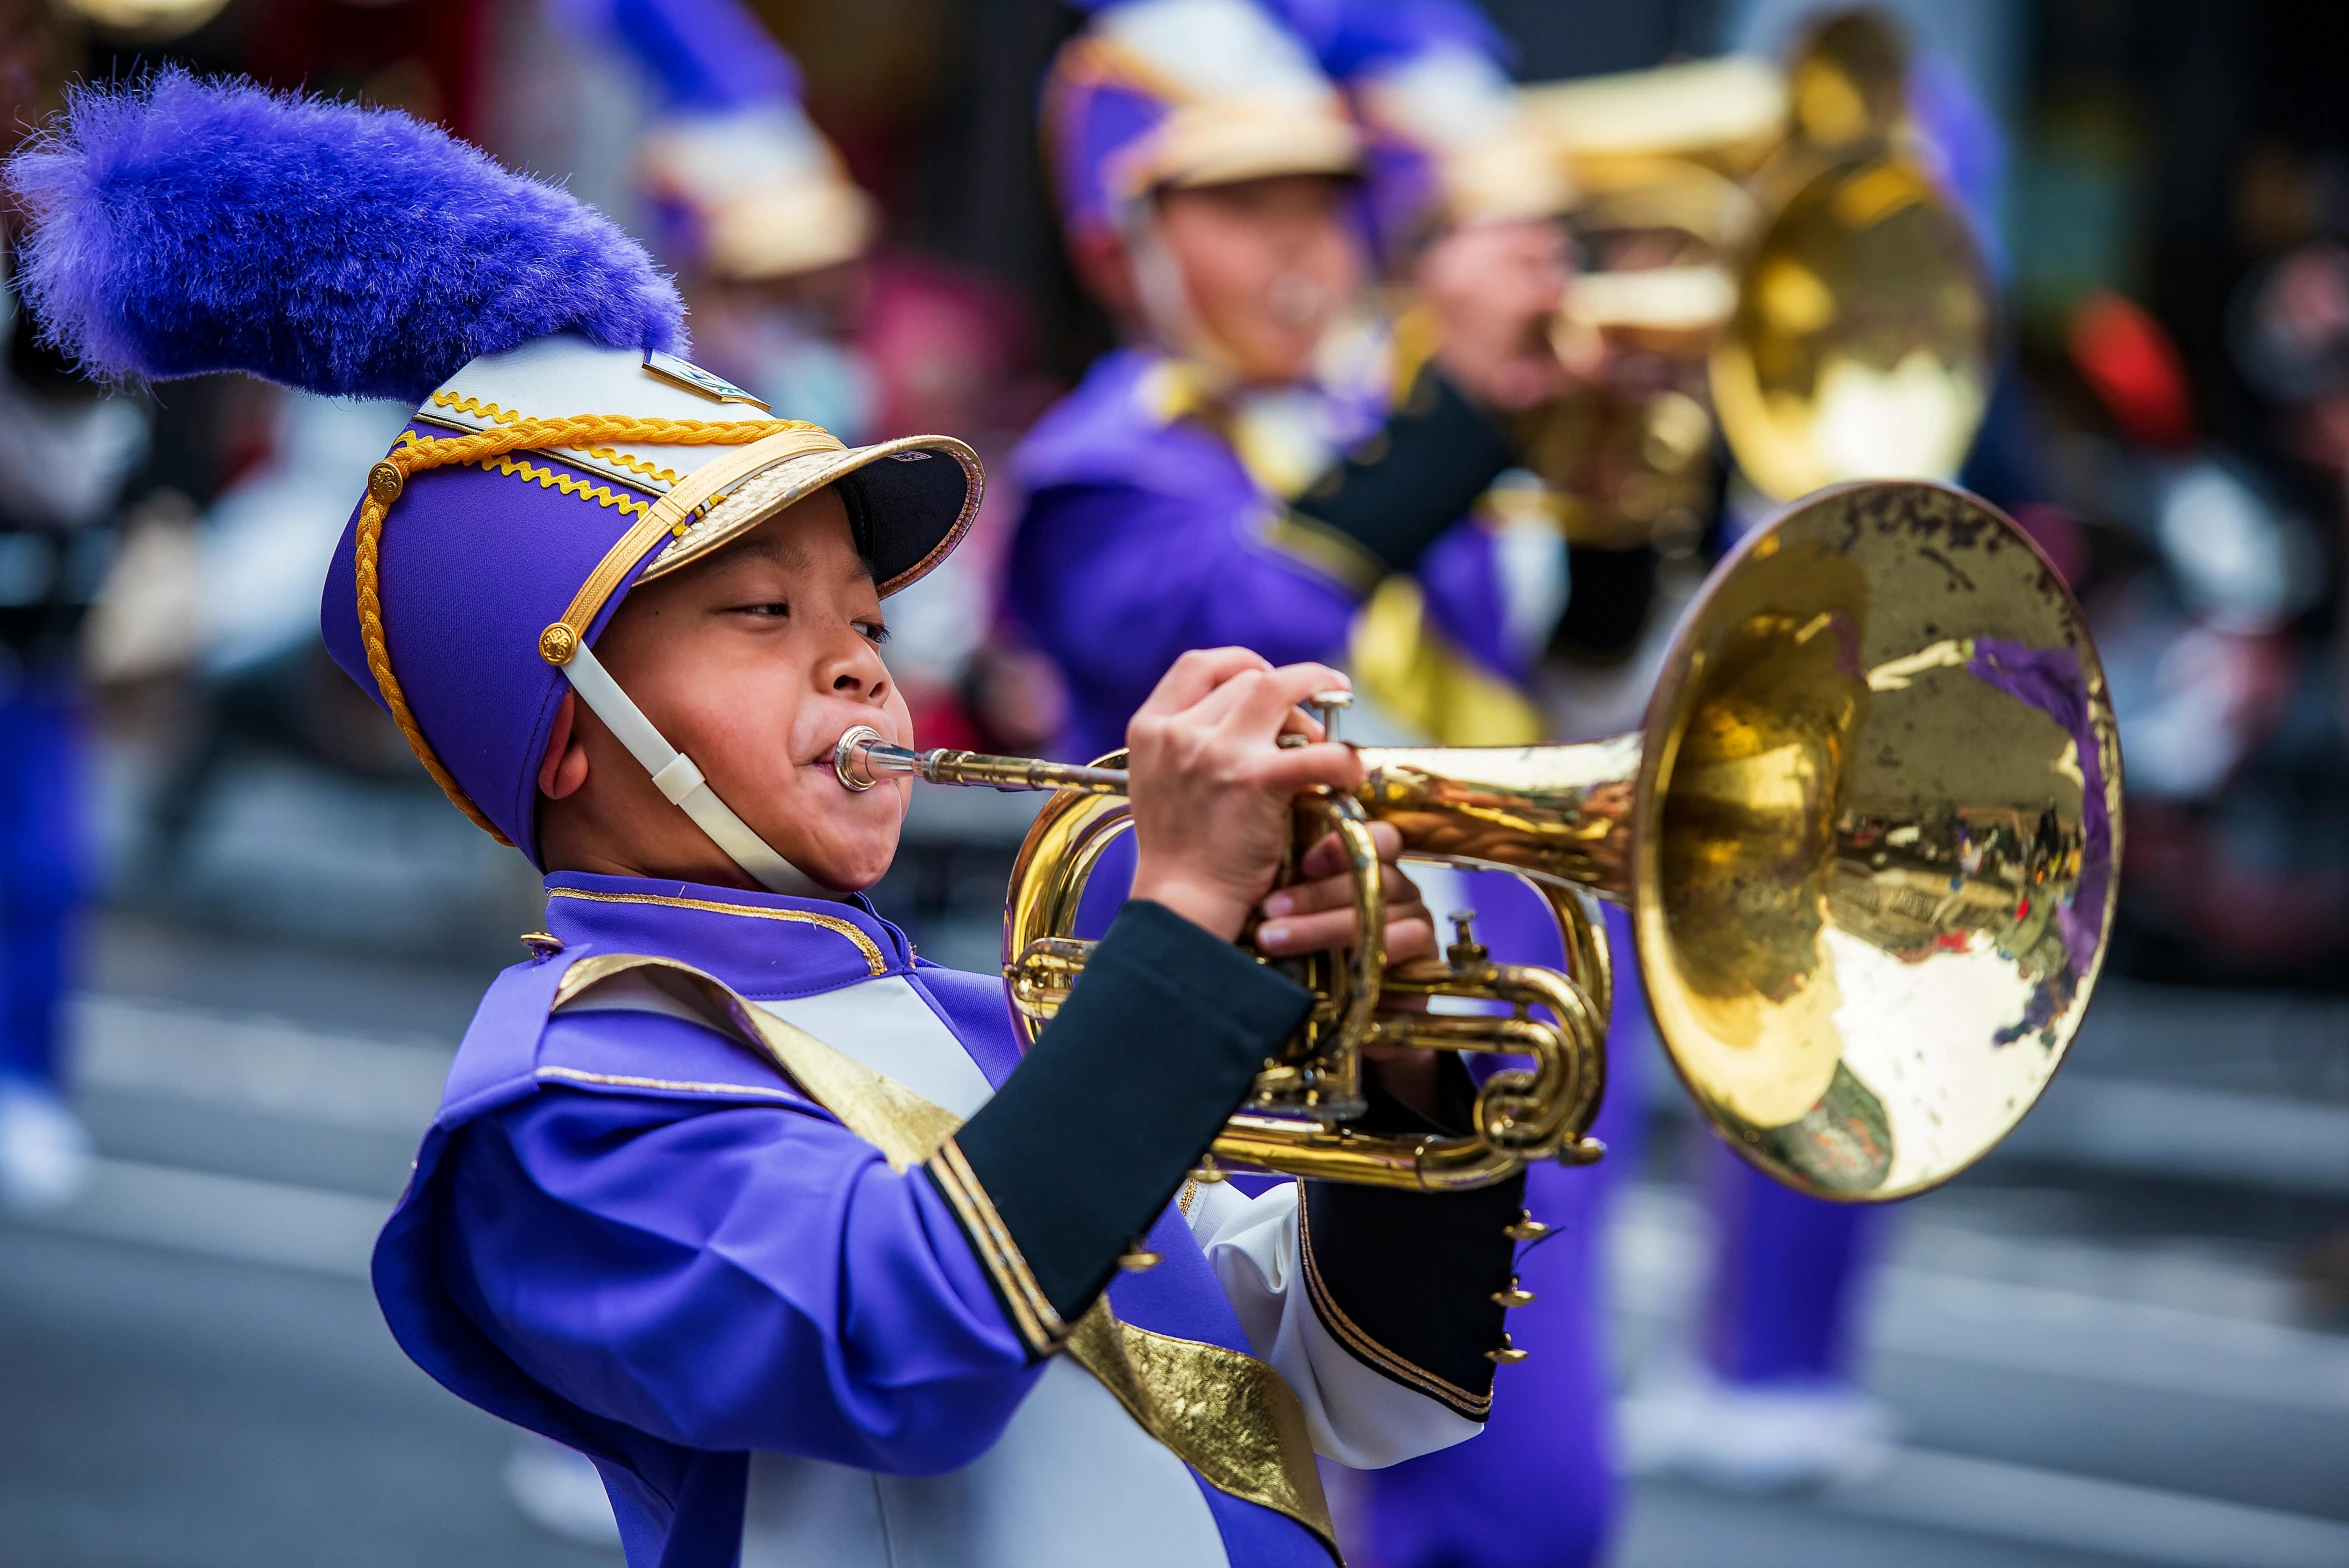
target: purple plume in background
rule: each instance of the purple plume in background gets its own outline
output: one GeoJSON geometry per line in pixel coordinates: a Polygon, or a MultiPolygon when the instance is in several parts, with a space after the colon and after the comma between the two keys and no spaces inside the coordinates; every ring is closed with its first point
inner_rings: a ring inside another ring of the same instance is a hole
{"type": "Polygon", "coordinates": [[[508,172],[480,151],[404,114],[272,93],[244,81],[205,82],[174,68],[135,88],[78,90],[62,118],[7,162],[4,184],[30,218],[17,283],[44,336],[100,376],[154,381],[233,370],[325,394],[420,401],[471,359],[568,329],[608,347],[684,350],[683,308],[675,289],[636,241],[564,190],[508,172]]]}

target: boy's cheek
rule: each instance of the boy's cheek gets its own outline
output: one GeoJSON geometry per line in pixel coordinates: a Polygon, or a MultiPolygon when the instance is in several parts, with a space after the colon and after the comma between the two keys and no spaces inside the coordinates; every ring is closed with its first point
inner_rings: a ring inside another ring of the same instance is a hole
{"type": "Polygon", "coordinates": [[[862,889],[879,880],[894,860],[910,788],[903,780],[892,790],[859,794],[846,791],[821,770],[800,769],[800,786],[775,803],[769,841],[784,857],[831,886],[845,891],[862,889]]]}
{"type": "Polygon", "coordinates": [[[821,871],[825,878],[844,890],[863,890],[880,881],[892,865],[900,837],[901,813],[888,811],[886,799],[869,796],[858,797],[860,809],[840,813],[826,824],[821,871]]]}

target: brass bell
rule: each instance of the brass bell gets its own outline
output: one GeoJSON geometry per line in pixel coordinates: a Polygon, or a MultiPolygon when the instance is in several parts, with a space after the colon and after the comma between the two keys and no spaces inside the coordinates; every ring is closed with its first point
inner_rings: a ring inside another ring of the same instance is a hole
{"type": "Polygon", "coordinates": [[[1492,1293],[1491,1299],[1505,1309],[1513,1309],[1530,1304],[1536,1299],[1535,1294],[1523,1289],[1518,1279],[1514,1276],[1506,1289],[1492,1293]]]}
{"type": "Polygon", "coordinates": [[[1535,1241],[1547,1236],[1553,1228],[1534,1219],[1529,1210],[1522,1210],[1518,1220],[1504,1228],[1504,1235],[1512,1241],[1535,1241]]]}
{"type": "Polygon", "coordinates": [[[1486,1357],[1499,1365],[1513,1365],[1528,1359],[1530,1352],[1514,1347],[1508,1335],[1504,1333],[1501,1344],[1498,1348],[1486,1351],[1486,1357]]]}

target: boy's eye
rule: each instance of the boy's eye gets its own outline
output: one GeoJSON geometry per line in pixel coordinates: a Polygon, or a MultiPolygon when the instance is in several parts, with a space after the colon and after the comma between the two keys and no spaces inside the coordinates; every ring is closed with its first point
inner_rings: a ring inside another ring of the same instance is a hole
{"type": "Polygon", "coordinates": [[[790,613],[788,603],[783,601],[774,601],[737,606],[738,613],[767,618],[786,619],[790,613]]]}
{"type": "Polygon", "coordinates": [[[885,644],[890,640],[891,634],[889,628],[883,623],[876,621],[864,621],[853,623],[858,631],[870,641],[877,645],[885,644]]]}

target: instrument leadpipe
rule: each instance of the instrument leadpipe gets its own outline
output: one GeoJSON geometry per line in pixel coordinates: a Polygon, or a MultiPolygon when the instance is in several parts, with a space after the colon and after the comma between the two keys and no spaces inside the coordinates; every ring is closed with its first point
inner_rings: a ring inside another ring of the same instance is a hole
{"type": "Polygon", "coordinates": [[[1007,792],[1073,790],[1102,795],[1125,795],[1129,776],[1124,769],[1076,765],[942,748],[918,751],[890,743],[870,726],[857,726],[844,733],[835,747],[834,768],[841,784],[853,792],[866,792],[886,777],[911,776],[933,784],[988,787],[1007,792]]]}

